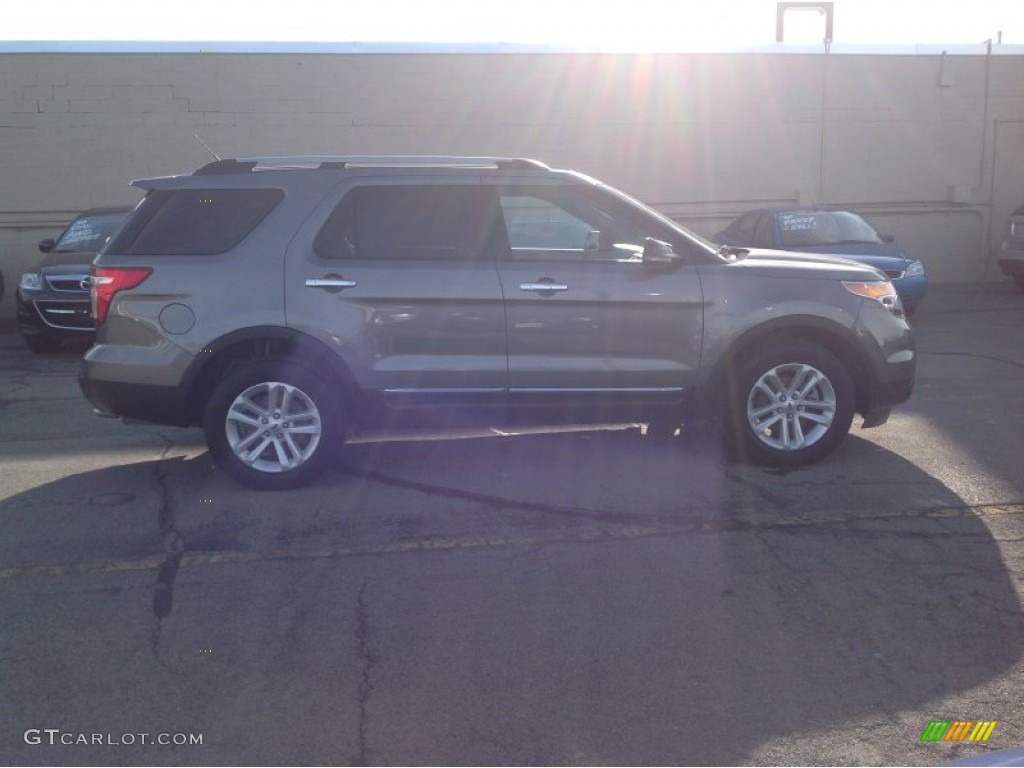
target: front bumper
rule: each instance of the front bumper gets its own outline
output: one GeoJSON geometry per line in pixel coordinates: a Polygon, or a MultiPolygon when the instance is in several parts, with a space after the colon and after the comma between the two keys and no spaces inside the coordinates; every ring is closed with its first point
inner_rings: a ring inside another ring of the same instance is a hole
{"type": "Polygon", "coordinates": [[[84,297],[74,297],[56,296],[44,291],[23,292],[20,288],[16,292],[16,317],[20,333],[24,336],[32,336],[45,335],[57,338],[80,339],[88,340],[94,337],[95,329],[88,294],[84,297]]]}
{"type": "Polygon", "coordinates": [[[864,428],[882,425],[887,419],[892,407],[908,400],[911,396],[914,388],[917,362],[915,337],[912,329],[904,320],[896,318],[880,305],[866,300],[855,325],[855,331],[862,340],[861,348],[866,353],[865,366],[858,377],[857,411],[864,417],[864,428]]]}

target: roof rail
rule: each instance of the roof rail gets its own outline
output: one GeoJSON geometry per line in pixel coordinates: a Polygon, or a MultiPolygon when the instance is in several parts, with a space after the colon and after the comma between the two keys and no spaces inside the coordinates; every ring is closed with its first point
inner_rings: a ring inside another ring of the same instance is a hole
{"type": "Polygon", "coordinates": [[[292,156],[258,157],[219,160],[202,166],[192,175],[206,175],[230,173],[245,173],[256,170],[278,170],[304,168],[341,169],[352,166],[365,167],[453,167],[492,168],[516,170],[550,170],[549,166],[540,161],[523,158],[469,156],[413,155],[391,156],[387,155],[339,156],[316,155],[312,156],[292,156]]]}

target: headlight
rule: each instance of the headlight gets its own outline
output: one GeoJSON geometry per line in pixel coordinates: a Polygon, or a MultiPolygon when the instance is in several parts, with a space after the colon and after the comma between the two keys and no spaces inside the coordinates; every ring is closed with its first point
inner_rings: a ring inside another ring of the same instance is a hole
{"type": "Polygon", "coordinates": [[[903,277],[908,277],[923,276],[925,272],[923,265],[920,261],[913,261],[906,270],[903,277]]]}
{"type": "Polygon", "coordinates": [[[895,289],[890,281],[864,282],[842,281],[845,288],[850,292],[866,298],[875,300],[898,316],[902,316],[903,312],[902,307],[895,289]]]}
{"type": "Polygon", "coordinates": [[[41,290],[42,288],[41,279],[39,273],[22,273],[19,284],[19,288],[29,290],[41,290]]]}

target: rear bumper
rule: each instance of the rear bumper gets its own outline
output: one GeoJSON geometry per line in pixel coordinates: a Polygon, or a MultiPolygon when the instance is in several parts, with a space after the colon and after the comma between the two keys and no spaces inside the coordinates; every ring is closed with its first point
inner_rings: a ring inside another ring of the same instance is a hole
{"type": "Polygon", "coordinates": [[[130,419],[148,423],[176,426],[186,426],[184,415],[184,401],[176,388],[147,385],[126,384],[115,382],[90,380],[79,374],[79,385],[86,398],[92,403],[98,416],[130,419]]]}
{"type": "Polygon", "coordinates": [[[92,346],[83,357],[79,374],[79,385],[84,395],[101,414],[152,423],[176,426],[189,426],[187,415],[187,388],[182,384],[180,372],[186,369],[192,357],[179,347],[172,344],[160,344],[153,346],[108,345],[100,343],[92,346]]]}

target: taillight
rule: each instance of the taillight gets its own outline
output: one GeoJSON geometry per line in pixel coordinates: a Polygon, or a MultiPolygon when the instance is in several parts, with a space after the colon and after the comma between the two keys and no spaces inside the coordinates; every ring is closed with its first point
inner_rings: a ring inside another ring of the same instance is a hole
{"type": "Polygon", "coordinates": [[[123,268],[97,267],[91,267],[90,293],[93,316],[97,326],[105,321],[112,300],[117,291],[134,288],[142,283],[152,272],[152,268],[123,268]]]}

